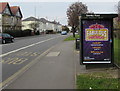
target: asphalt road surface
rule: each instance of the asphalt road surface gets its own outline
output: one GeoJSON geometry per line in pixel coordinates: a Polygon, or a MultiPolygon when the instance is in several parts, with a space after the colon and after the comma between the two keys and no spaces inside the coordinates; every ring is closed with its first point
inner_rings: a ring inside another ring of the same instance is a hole
{"type": "Polygon", "coordinates": [[[2,51],[0,55],[0,65],[2,69],[2,77],[0,77],[1,78],[3,79],[0,79],[1,83],[5,82],[10,77],[24,67],[32,61],[33,61],[38,57],[44,52],[50,48],[58,43],[62,42],[68,35],[52,34],[48,34],[50,35],[43,35],[27,37],[19,38],[15,39],[15,42],[13,43],[9,43],[0,45],[2,49],[2,51]]]}

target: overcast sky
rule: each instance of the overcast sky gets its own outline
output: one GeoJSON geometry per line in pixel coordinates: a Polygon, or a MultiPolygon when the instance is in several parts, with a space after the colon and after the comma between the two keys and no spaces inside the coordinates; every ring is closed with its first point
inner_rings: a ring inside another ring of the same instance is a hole
{"type": "Polygon", "coordinates": [[[4,1],[5,2],[9,2],[10,6],[20,6],[23,16],[23,20],[24,19],[30,16],[34,16],[41,18],[45,18],[52,21],[53,20],[59,21],[62,24],[67,25],[67,17],[66,12],[68,7],[73,3],[77,1],[81,2],[87,5],[88,6],[88,10],[96,13],[117,13],[117,4],[119,0],[98,0],[100,1],[96,0],[1,0],[0,2],[4,1]]]}

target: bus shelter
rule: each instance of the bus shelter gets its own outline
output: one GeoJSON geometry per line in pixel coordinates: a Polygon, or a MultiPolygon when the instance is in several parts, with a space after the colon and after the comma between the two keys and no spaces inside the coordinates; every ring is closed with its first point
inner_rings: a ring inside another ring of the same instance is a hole
{"type": "Polygon", "coordinates": [[[117,17],[119,15],[115,14],[83,14],[81,15],[80,24],[80,38],[81,36],[80,41],[81,39],[80,44],[80,63],[83,64],[113,64],[114,62],[113,44],[113,18],[117,17]]]}

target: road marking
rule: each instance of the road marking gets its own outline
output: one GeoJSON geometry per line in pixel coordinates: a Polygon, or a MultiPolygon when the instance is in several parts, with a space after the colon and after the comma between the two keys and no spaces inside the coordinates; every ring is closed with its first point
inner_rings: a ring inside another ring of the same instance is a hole
{"type": "Polygon", "coordinates": [[[60,36],[56,37],[55,37],[42,41],[38,42],[34,44],[29,45],[18,49],[14,50],[4,54],[0,55],[0,57],[3,57],[9,54],[22,50],[33,46],[39,44],[43,43],[50,40],[55,39],[59,37],[62,37],[60,36]]]}
{"type": "Polygon", "coordinates": [[[29,59],[25,58],[20,58],[16,57],[14,58],[9,58],[0,60],[0,63],[7,64],[17,64],[17,65],[21,64],[29,59]]]}
{"type": "Polygon", "coordinates": [[[16,59],[12,59],[14,60],[8,63],[9,64],[17,64],[17,65],[21,64],[29,59],[23,58],[14,58],[16,59]]]}
{"type": "Polygon", "coordinates": [[[34,55],[34,57],[39,55],[39,53],[35,52],[20,52],[14,55],[19,56],[29,56],[33,57],[34,55]]]}
{"type": "Polygon", "coordinates": [[[0,89],[3,88],[8,84],[9,84],[14,80],[16,80],[14,79],[18,77],[27,70],[33,65],[40,60],[37,59],[39,59],[45,55],[52,49],[57,45],[55,45],[53,46],[44,52],[38,57],[33,61],[32,61],[28,64],[19,70],[17,70],[19,71],[15,73],[4,81],[0,83],[0,89]]]}
{"type": "Polygon", "coordinates": [[[21,58],[24,57],[35,57],[41,54],[37,53],[38,52],[19,52],[16,54],[12,54],[16,57],[8,58],[9,57],[2,59],[0,59],[0,63],[7,64],[21,64],[28,60],[27,58],[21,58]]]}

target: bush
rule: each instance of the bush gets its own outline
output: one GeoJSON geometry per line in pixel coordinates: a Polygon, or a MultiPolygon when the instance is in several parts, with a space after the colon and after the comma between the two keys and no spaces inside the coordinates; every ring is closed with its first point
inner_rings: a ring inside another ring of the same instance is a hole
{"type": "Polygon", "coordinates": [[[4,33],[7,33],[13,36],[14,37],[18,37],[31,36],[31,31],[32,30],[28,29],[23,31],[21,30],[5,30],[4,33]]]}
{"type": "Polygon", "coordinates": [[[46,30],[46,34],[53,34],[55,32],[52,30],[46,30]]]}
{"type": "Polygon", "coordinates": [[[36,34],[34,35],[40,35],[40,32],[38,31],[34,33],[36,34]]]}
{"type": "Polygon", "coordinates": [[[28,29],[27,29],[23,31],[22,32],[21,38],[22,37],[27,36],[31,36],[31,34],[32,30],[28,29]]]}
{"type": "Polygon", "coordinates": [[[15,37],[21,37],[22,33],[22,30],[6,30],[2,33],[7,33],[15,37]]]}

